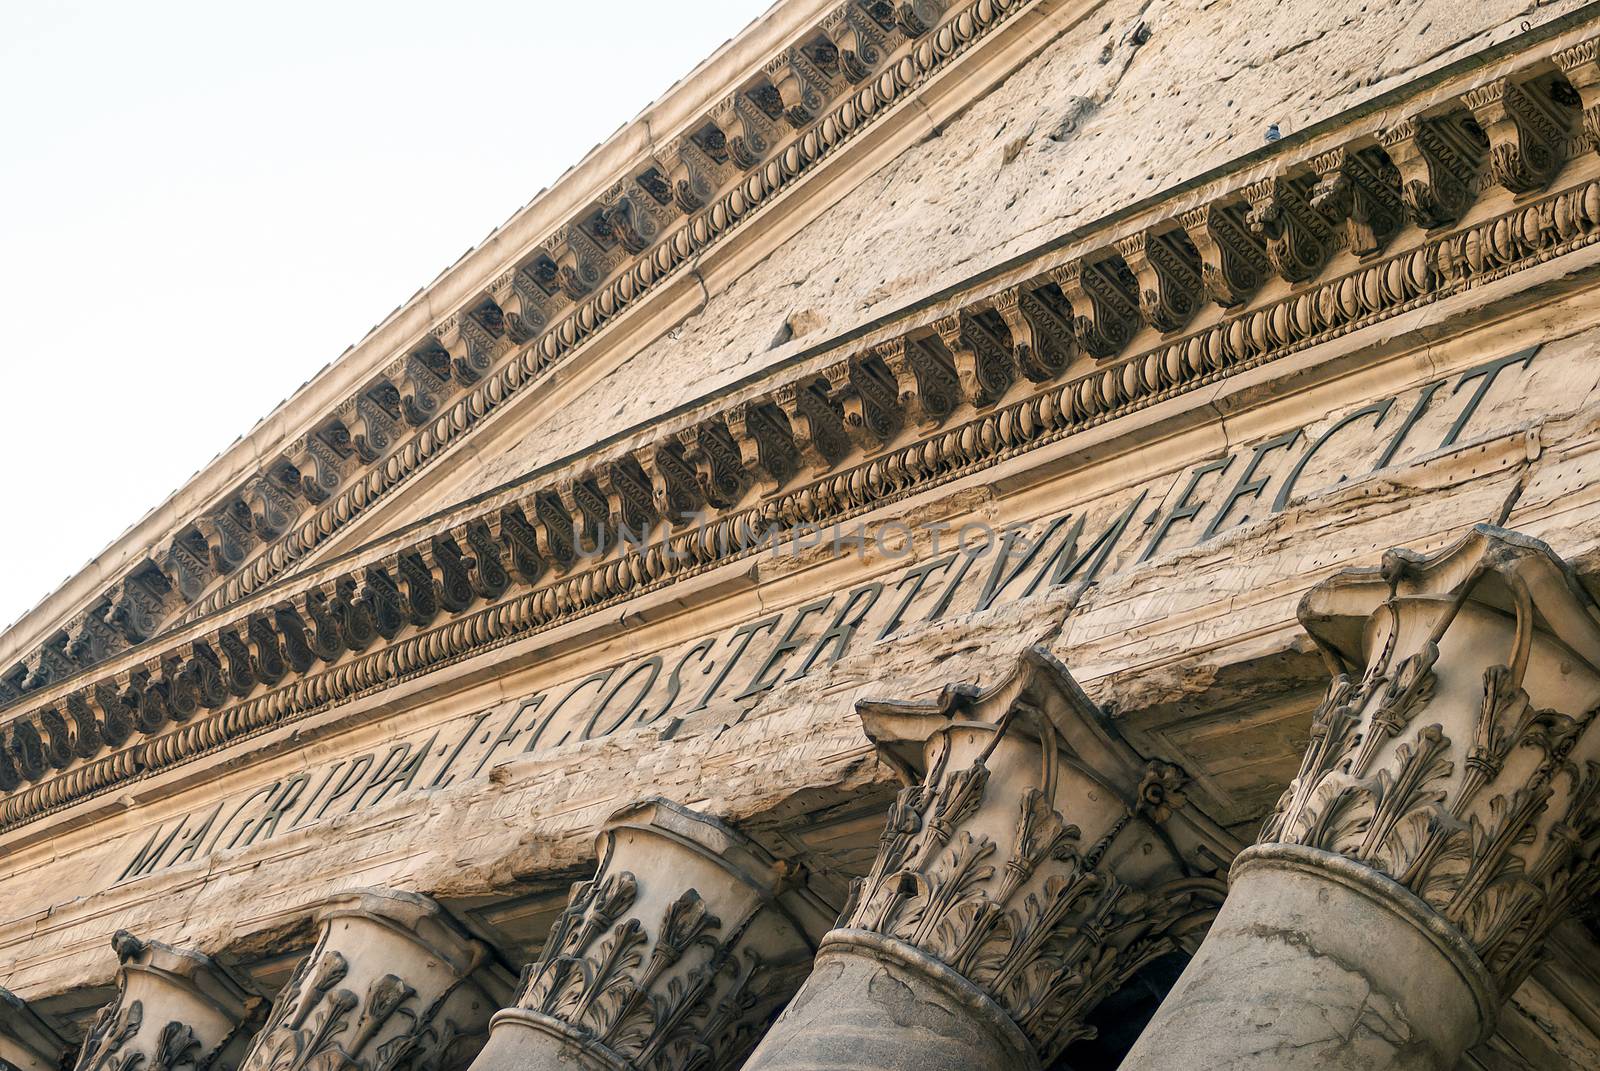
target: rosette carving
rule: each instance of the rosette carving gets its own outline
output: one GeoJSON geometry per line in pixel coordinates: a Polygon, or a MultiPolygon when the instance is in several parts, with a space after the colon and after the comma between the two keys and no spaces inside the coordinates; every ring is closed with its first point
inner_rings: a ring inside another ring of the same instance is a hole
{"type": "Polygon", "coordinates": [[[1411,220],[1425,230],[1449,225],[1459,219],[1474,198],[1473,180],[1480,166],[1486,141],[1475,125],[1464,122],[1458,117],[1423,118],[1410,117],[1383,131],[1380,140],[1400,173],[1401,200],[1411,220]]]}
{"type": "Polygon", "coordinates": [[[220,966],[202,954],[136,938],[126,931],[118,931],[111,942],[120,962],[117,977],[118,996],[95,1016],[77,1056],[73,1071],[199,1071],[235,1065],[261,1002],[220,966]]]}
{"type": "Polygon", "coordinates": [[[1186,806],[1179,769],[1138,757],[1051,654],[1033,647],[1008,680],[988,690],[953,685],[932,702],[861,702],[857,710],[880,755],[908,782],[891,808],[873,866],[854,886],[838,927],[825,941],[813,975],[747,1066],[752,1069],[891,1067],[1036,1068],[1050,1063],[1073,1041],[1093,1035],[1088,1013],[1150,961],[1195,943],[1222,899],[1223,886],[1213,875],[1236,847],[1225,833],[1186,806]],[[927,997],[903,1006],[882,1000],[884,974],[927,997]],[[951,1007],[966,1007],[971,1015],[948,1022],[951,1007]]]}
{"type": "Polygon", "coordinates": [[[768,1022],[797,987],[829,918],[828,910],[762,849],[725,825],[661,799],[651,799],[625,809],[608,820],[599,837],[600,865],[594,878],[575,885],[567,908],[553,927],[539,960],[525,967],[514,1004],[495,1017],[490,1041],[472,1071],[522,1071],[573,1066],[621,1071],[711,1071],[738,1067],[768,1022]]]}
{"type": "Polygon", "coordinates": [[[464,1066],[480,1045],[490,1017],[510,993],[509,975],[490,961],[489,949],[466,935],[435,902],[417,894],[365,889],[331,899],[320,912],[322,927],[316,947],[299,965],[274,1002],[265,1025],[255,1039],[239,1071],[449,1071],[464,1066]]]}

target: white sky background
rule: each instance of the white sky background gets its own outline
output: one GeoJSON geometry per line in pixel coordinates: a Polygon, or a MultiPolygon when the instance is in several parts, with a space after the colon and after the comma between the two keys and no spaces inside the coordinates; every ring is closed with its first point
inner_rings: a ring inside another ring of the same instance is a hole
{"type": "Polygon", "coordinates": [[[0,0],[0,323],[0,400],[6,433],[0,503],[0,627],[18,618],[343,350],[768,7],[771,0],[611,0],[574,4],[542,0],[327,0],[272,3],[0,0]]]}

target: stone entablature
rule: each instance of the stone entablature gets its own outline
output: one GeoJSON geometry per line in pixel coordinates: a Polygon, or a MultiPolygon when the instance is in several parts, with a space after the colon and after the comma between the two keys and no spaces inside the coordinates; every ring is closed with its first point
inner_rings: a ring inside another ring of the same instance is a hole
{"type": "Polygon", "coordinates": [[[220,799],[207,798],[141,830],[109,852],[115,863],[98,883],[119,883],[197,863],[330,820],[484,779],[519,755],[544,754],[619,734],[648,731],[668,749],[689,723],[713,709],[747,703],[782,684],[821,680],[839,659],[901,640],[933,626],[1053,591],[1104,582],[1158,555],[1222,540],[1248,524],[1268,522],[1308,498],[1400,468],[1428,469],[1472,443],[1473,465],[1498,465],[1527,454],[1526,410],[1503,399],[1585,387],[1582,352],[1568,345],[1543,351],[1517,350],[1321,416],[1315,422],[1243,441],[1222,458],[1205,457],[1069,504],[1055,503],[1044,517],[959,514],[927,525],[938,533],[916,548],[896,544],[906,533],[893,523],[837,533],[798,531],[790,541],[758,552],[756,568],[783,576],[786,556],[850,554],[858,536],[870,561],[843,582],[837,575],[796,605],[772,605],[750,617],[705,608],[706,632],[674,635],[663,646],[636,626],[626,656],[585,661],[584,668],[550,672],[539,688],[487,709],[469,709],[360,746],[341,746],[293,773],[240,785],[220,799]]]}
{"type": "Polygon", "coordinates": [[[602,328],[652,295],[767,204],[817,170],[848,141],[900,106],[1020,13],[1048,5],[1038,0],[918,0],[914,3],[844,0],[748,71],[696,117],[674,116],[678,130],[658,143],[652,133],[619,172],[584,198],[574,214],[523,250],[457,308],[399,351],[363,384],[283,442],[255,446],[270,458],[160,535],[155,546],[18,662],[0,669],[0,703],[58,681],[165,630],[241,600],[294,567],[530,384],[537,381],[602,328]]]}
{"type": "Polygon", "coordinates": [[[1375,117],[1342,132],[1347,148],[1302,145],[1303,163],[1278,161],[1270,178],[1248,181],[1251,171],[1165,206],[1171,230],[1147,223],[1100,254],[1051,255],[957,299],[943,316],[912,317],[786,382],[751,389],[643,447],[601,450],[563,468],[570,475],[534,478],[430,524],[422,540],[390,539],[364,561],[257,597],[234,609],[231,623],[178,629],[162,646],[123,657],[99,680],[48,687],[9,718],[0,759],[0,825],[13,826],[148,770],[177,761],[439,662],[557,623],[744,556],[773,528],[846,519],[1162,400],[1591,244],[1600,232],[1600,184],[1586,181],[1452,231],[1434,228],[1408,248],[1373,254],[1352,270],[1127,357],[1114,356],[1136,336],[1129,317],[1169,326],[1179,305],[1197,306],[1204,278],[1232,280],[1203,292],[1221,306],[1240,298],[1252,256],[1289,282],[1309,279],[1347,241],[1363,248],[1398,229],[1377,205],[1421,198],[1438,167],[1403,170],[1409,151],[1429,152],[1420,131],[1446,124],[1470,142],[1477,117],[1499,157],[1524,151],[1518,123],[1494,117],[1508,95],[1541,93],[1577,139],[1580,97],[1556,71],[1570,69],[1581,84],[1594,61],[1582,40],[1555,53],[1560,37],[1484,71],[1425,89],[1393,110],[1411,117],[1385,127],[1375,117]],[[431,626],[442,616],[467,621],[396,660],[383,651],[407,629],[431,626]],[[658,546],[636,551],[618,536],[663,525],[674,531],[658,546]],[[337,664],[346,652],[363,652],[330,675],[305,676],[320,663],[337,664]],[[1056,387],[1051,381],[1083,362],[1101,365],[1056,387]],[[1379,141],[1398,152],[1401,165],[1385,171],[1379,141]],[[975,410],[965,423],[923,438],[915,437],[975,410]],[[1192,271],[1179,270],[1187,235],[1193,243],[1192,271]],[[485,617],[469,613],[479,600],[500,607],[485,617]],[[1046,389],[1002,405],[1031,385],[1046,389]],[[796,488],[801,473],[825,475],[796,488]],[[1198,251],[1215,251],[1209,272],[1198,251]],[[263,686],[272,698],[246,698],[263,686]]]}

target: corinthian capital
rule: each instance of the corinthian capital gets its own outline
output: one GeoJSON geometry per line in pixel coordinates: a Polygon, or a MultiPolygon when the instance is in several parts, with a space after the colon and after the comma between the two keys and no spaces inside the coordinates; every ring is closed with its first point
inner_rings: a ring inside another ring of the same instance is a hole
{"type": "Polygon", "coordinates": [[[98,1013],[87,1034],[75,1064],[75,1071],[173,1071],[178,1067],[205,1068],[220,1062],[232,1066],[244,1046],[252,1014],[261,1001],[244,989],[227,971],[204,955],[155,942],[141,941],[126,931],[118,931],[112,943],[121,963],[117,975],[118,996],[98,1013]]]}
{"type": "Polygon", "coordinates": [[[726,825],[658,798],[619,811],[599,834],[600,867],[594,878],[574,886],[568,907],[551,931],[539,960],[525,968],[514,1005],[495,1017],[490,1040],[472,1071],[539,1071],[573,1067],[606,1071],[737,1068],[773,1014],[794,992],[832,915],[761,848],[726,825]]]}
{"type": "Polygon", "coordinates": [[[1464,935],[1507,994],[1519,983],[1545,935],[1570,909],[1600,888],[1600,734],[1590,731],[1600,699],[1600,609],[1548,546],[1519,534],[1482,525],[1449,549],[1427,556],[1391,550],[1379,568],[1347,570],[1313,589],[1302,606],[1302,621],[1339,669],[1315,720],[1301,770],[1266,824],[1261,841],[1307,845],[1360,861],[1406,886],[1464,935]]]}
{"type": "Polygon", "coordinates": [[[256,1037],[239,1071],[386,1071],[400,1066],[416,1071],[447,1071],[464,1066],[481,1040],[491,1015],[510,994],[510,976],[491,962],[488,948],[467,935],[433,900],[417,894],[378,890],[361,890],[334,897],[320,910],[321,932],[315,949],[300,964],[273,1004],[265,1026],[256,1037]]]}
{"type": "Polygon", "coordinates": [[[1260,843],[1242,853],[1231,868],[1229,896],[1202,946],[1123,1065],[1123,1071],[1154,1071],[1201,1066],[1254,1071],[1377,1071],[1456,1067],[1462,1053],[1492,1032],[1499,1006],[1525,975],[1550,929],[1600,888],[1600,735],[1591,729],[1600,695],[1600,608],[1548,546],[1516,533],[1482,525],[1446,549],[1426,555],[1390,550],[1378,567],[1346,570],[1317,585],[1303,600],[1299,615],[1336,674],[1316,715],[1301,769],[1266,823],[1260,843]],[[1272,1018],[1237,1026],[1257,1008],[1273,1008],[1272,1018]]]}
{"type": "Polygon", "coordinates": [[[890,811],[875,863],[854,888],[839,927],[825,939],[813,975],[746,1067],[763,1071],[844,1067],[1009,1069],[1048,1066],[1068,1044],[1092,1032],[1085,1019],[1098,1003],[1152,960],[1195,941],[1222,898],[1222,884],[1210,876],[1233,852],[1228,836],[1185,806],[1180,770],[1136,755],[1051,654],[1033,647],[1007,681],[985,691],[956,685],[929,703],[863,702],[857,708],[877,751],[908,783],[890,811]],[[901,1003],[888,995],[902,990],[919,996],[901,1003]]]}

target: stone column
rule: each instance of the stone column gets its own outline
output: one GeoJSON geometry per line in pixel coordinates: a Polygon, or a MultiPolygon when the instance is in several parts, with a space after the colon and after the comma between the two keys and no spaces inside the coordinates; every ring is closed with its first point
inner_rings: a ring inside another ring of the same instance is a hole
{"type": "Polygon", "coordinates": [[[143,942],[126,931],[119,931],[111,941],[121,964],[117,974],[118,996],[96,1016],[79,1052],[74,1071],[172,1071],[179,1067],[204,1068],[219,1063],[233,1066],[244,1048],[260,999],[244,989],[226,970],[205,955],[155,942],[143,942]]]}
{"type": "Polygon", "coordinates": [[[874,866],[855,886],[840,925],[824,939],[811,976],[745,1066],[763,1071],[877,1068],[887,1071],[1035,1071],[1091,1030],[1085,1019],[1098,1003],[1150,961],[1197,939],[1223,897],[1217,873],[1237,848],[1224,833],[1184,806],[1178,769],[1138,757],[1049,652],[1033,647],[1007,681],[987,691],[955,686],[930,703],[865,702],[857,705],[867,734],[908,783],[891,809],[874,866]]]}
{"type": "Polygon", "coordinates": [[[466,1065],[482,1042],[490,1017],[511,993],[510,974],[493,962],[488,947],[468,935],[435,901],[417,894],[367,888],[331,898],[319,911],[321,930],[316,947],[300,964],[273,1004],[265,1026],[255,1038],[240,1071],[388,1071],[399,1066],[411,1071],[449,1071],[466,1065]]]}
{"type": "Polygon", "coordinates": [[[0,1071],[59,1071],[63,1053],[68,1046],[65,1040],[21,999],[5,988],[0,987],[0,1071]]]}
{"type": "Polygon", "coordinates": [[[599,833],[600,870],[592,880],[575,884],[568,908],[554,926],[538,961],[526,967],[514,1004],[494,1017],[490,1039],[471,1071],[690,1069],[709,1071],[737,1068],[775,1012],[792,995],[812,960],[816,941],[829,927],[833,913],[758,845],[724,824],[662,799],[650,799],[614,814],[599,833]]]}
{"type": "Polygon", "coordinates": [[[1513,532],[1482,525],[1450,548],[1426,556],[1391,550],[1378,568],[1346,570],[1315,587],[1301,603],[1300,619],[1327,656],[1336,676],[1315,718],[1300,772],[1268,820],[1259,843],[1241,854],[1232,870],[1229,896],[1206,940],[1122,1066],[1123,1071],[1451,1070],[1465,1050],[1492,1031],[1501,1001],[1523,980],[1552,926],[1600,887],[1600,734],[1591,728],[1600,694],[1600,608],[1548,546],[1513,532]]]}

